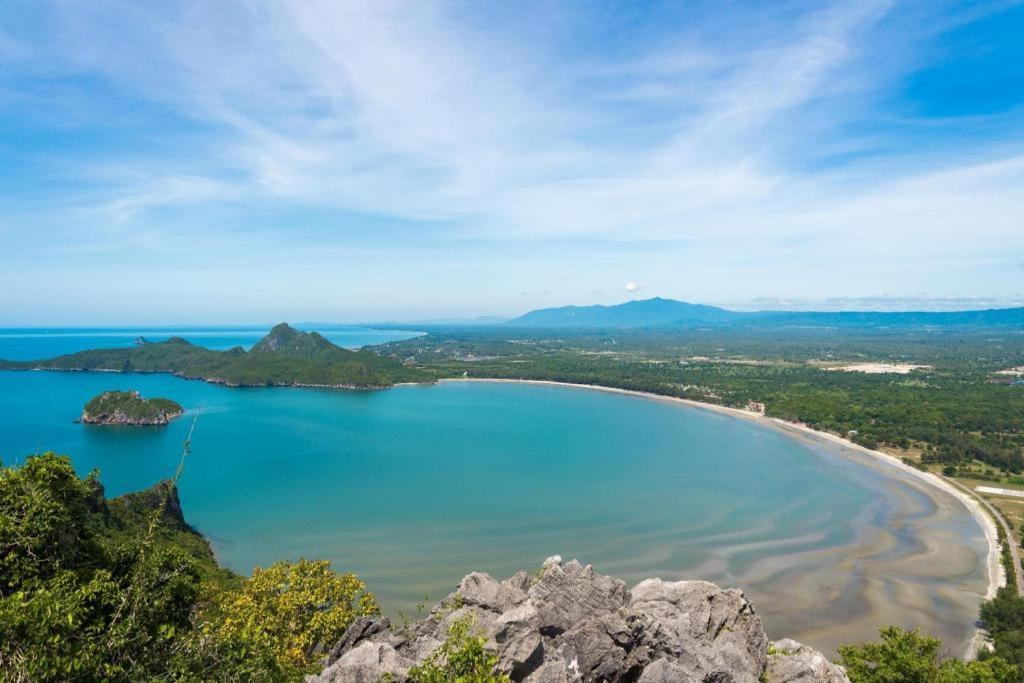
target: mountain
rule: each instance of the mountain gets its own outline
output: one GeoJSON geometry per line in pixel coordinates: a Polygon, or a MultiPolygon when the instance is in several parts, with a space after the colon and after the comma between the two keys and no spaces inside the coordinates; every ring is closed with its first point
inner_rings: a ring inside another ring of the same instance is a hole
{"type": "Polygon", "coordinates": [[[1024,308],[1018,308],[936,312],[920,311],[896,312],[847,311],[833,312],[799,311],[774,311],[738,312],[711,306],[660,298],[652,298],[608,306],[569,306],[536,310],[507,322],[508,326],[542,328],[641,328],[648,327],[671,328],[714,327],[830,327],[853,328],[921,327],[1024,327],[1024,308]]]}
{"type": "Polygon", "coordinates": [[[646,327],[710,323],[718,324],[730,322],[739,318],[742,314],[716,307],[656,297],[648,300],[637,300],[615,305],[569,306],[536,310],[509,321],[506,325],[521,327],[646,327]]]}
{"type": "Polygon", "coordinates": [[[284,356],[306,358],[319,354],[326,350],[334,349],[345,350],[333,344],[317,332],[304,332],[294,329],[286,323],[280,323],[272,328],[270,332],[252,347],[250,353],[255,354],[276,353],[284,356]]]}
{"type": "Polygon", "coordinates": [[[405,366],[396,359],[382,356],[368,350],[353,351],[336,346],[316,332],[301,332],[283,323],[276,326],[248,352],[239,347],[224,351],[216,351],[195,345],[180,337],[173,337],[163,342],[142,341],[129,348],[89,350],[45,360],[29,361],[0,361],[0,370],[32,369],[125,372],[164,372],[187,378],[235,386],[306,385],[345,388],[373,388],[390,386],[399,381],[429,381],[429,377],[419,370],[405,366]]]}

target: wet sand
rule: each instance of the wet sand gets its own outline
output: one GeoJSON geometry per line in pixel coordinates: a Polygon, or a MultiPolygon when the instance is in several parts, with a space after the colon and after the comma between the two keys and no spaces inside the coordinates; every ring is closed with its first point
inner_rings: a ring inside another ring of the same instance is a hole
{"type": "MultiPolygon", "coordinates": [[[[837,645],[876,638],[878,626],[890,624],[919,628],[941,638],[950,655],[972,656],[981,641],[976,622],[979,603],[1005,584],[994,523],[973,498],[941,478],[905,465],[893,456],[861,447],[837,436],[743,410],[648,393],[588,385],[522,380],[456,379],[442,381],[523,382],[618,393],[709,410],[785,432],[840,467],[854,465],[870,470],[877,485],[885,488],[876,505],[849,523],[855,541],[838,547],[798,552],[801,538],[762,544],[734,545],[725,537],[716,549],[719,558],[747,551],[763,555],[740,575],[724,573],[725,562],[709,561],[682,571],[671,570],[669,558],[636,558],[617,575],[638,581],[633,575],[636,564],[662,568],[656,572],[665,580],[707,579],[725,586],[740,586],[753,602],[771,638],[792,637],[834,656],[837,645]]],[[[614,567],[600,567],[601,572],[616,574],[614,567]]]]}

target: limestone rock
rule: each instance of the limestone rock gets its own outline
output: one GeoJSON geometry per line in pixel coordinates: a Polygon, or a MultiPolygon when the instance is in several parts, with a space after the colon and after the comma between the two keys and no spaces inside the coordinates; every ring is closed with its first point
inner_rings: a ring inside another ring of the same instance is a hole
{"type": "Polygon", "coordinates": [[[654,652],[665,655],[683,665],[701,680],[711,674],[728,673],[733,681],[756,683],[766,666],[768,640],[758,615],[739,589],[722,589],[714,584],[702,581],[665,582],[660,579],[647,579],[634,587],[631,608],[635,613],[647,619],[644,634],[644,643],[654,652]]]}
{"type": "Polygon", "coordinates": [[[333,646],[324,663],[329,666],[340,659],[346,653],[361,643],[375,635],[387,632],[390,627],[390,621],[386,618],[361,616],[356,618],[339,641],[333,646]]]}
{"type": "Polygon", "coordinates": [[[367,641],[348,651],[336,662],[312,680],[334,683],[379,683],[383,677],[388,676],[393,683],[404,683],[407,679],[407,671],[416,663],[399,655],[389,643],[367,641]]]}
{"type": "Polygon", "coordinates": [[[574,560],[565,563],[557,556],[548,559],[537,576],[521,572],[501,582],[483,573],[472,573],[424,619],[396,631],[383,619],[358,618],[331,651],[323,673],[307,680],[346,683],[377,681],[387,674],[395,681],[406,681],[409,667],[421,662],[442,644],[452,624],[468,619],[473,633],[486,639],[486,647],[498,656],[497,669],[516,681],[531,683],[581,683],[589,681],[656,683],[695,681],[702,683],[757,683],[763,678],[771,683],[848,683],[844,673],[817,652],[794,641],[778,641],[769,656],[768,640],[755,610],[739,589],[723,589],[703,581],[668,582],[649,578],[629,591],[623,582],[600,574],[574,560]]]}
{"type": "Polygon", "coordinates": [[[589,565],[584,567],[575,559],[564,565],[546,562],[539,579],[528,591],[528,598],[538,609],[540,630],[544,635],[555,636],[569,629],[587,617],[613,612],[624,607],[630,598],[624,583],[616,579],[596,573],[589,565]]]}
{"type": "Polygon", "coordinates": [[[766,683],[850,683],[843,667],[831,663],[818,651],[791,639],[771,642],[765,678],[766,683]]]}

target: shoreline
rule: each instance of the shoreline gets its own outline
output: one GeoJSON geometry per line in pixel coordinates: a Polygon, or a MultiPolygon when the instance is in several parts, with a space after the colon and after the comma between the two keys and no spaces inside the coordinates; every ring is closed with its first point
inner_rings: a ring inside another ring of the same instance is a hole
{"type": "MultiPolygon", "coordinates": [[[[980,502],[970,494],[933,473],[921,471],[904,463],[896,456],[877,450],[869,449],[838,435],[816,430],[806,425],[770,417],[742,409],[647,392],[603,386],[545,380],[535,380],[492,378],[446,378],[437,380],[438,383],[453,382],[480,382],[529,384],[592,390],[672,403],[698,408],[749,421],[784,432],[796,433],[829,445],[850,449],[875,461],[898,469],[916,478],[931,487],[950,495],[964,506],[979,526],[985,536],[989,548],[985,562],[988,585],[983,599],[990,599],[994,597],[998,588],[1006,584],[995,520],[984,510],[980,502]]],[[[985,643],[985,635],[982,629],[976,627],[974,635],[962,656],[970,660],[985,643]]]]}

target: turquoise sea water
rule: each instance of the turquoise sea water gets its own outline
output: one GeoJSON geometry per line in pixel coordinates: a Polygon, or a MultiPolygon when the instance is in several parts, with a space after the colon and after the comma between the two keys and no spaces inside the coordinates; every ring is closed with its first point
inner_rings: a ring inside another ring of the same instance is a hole
{"type": "MultiPolygon", "coordinates": [[[[235,389],[167,376],[37,372],[0,372],[0,456],[8,465],[35,451],[52,450],[71,455],[80,473],[98,468],[109,496],[144,488],[173,473],[192,414],[200,413],[192,452],[179,485],[186,518],[211,539],[222,562],[242,573],[278,559],[322,557],[368,581],[388,612],[407,611],[424,596],[439,600],[470,570],[505,576],[521,568],[536,569],[548,555],[574,556],[630,582],[649,576],[702,578],[746,588],[770,625],[804,627],[837,617],[836,602],[822,603],[821,614],[787,615],[781,589],[807,581],[825,594],[836,577],[832,556],[878,528],[892,531],[901,543],[879,555],[890,560],[908,548],[923,547],[919,529],[893,516],[923,517],[935,506],[916,488],[893,483],[892,476],[748,421],[658,401],[561,387],[482,383],[449,383],[361,392],[286,388],[235,389]],[[81,425],[73,422],[90,396],[109,389],[137,389],[147,396],[166,396],[183,404],[189,412],[166,428],[130,428],[81,425]]],[[[980,531],[965,510],[937,522],[981,555],[986,547],[980,531]]],[[[922,581],[930,601],[965,633],[970,622],[944,601],[944,588],[922,581]]],[[[840,584],[868,583],[867,572],[854,565],[841,570],[840,584]]],[[[956,579],[973,590],[984,582],[980,565],[956,579]]]]}

